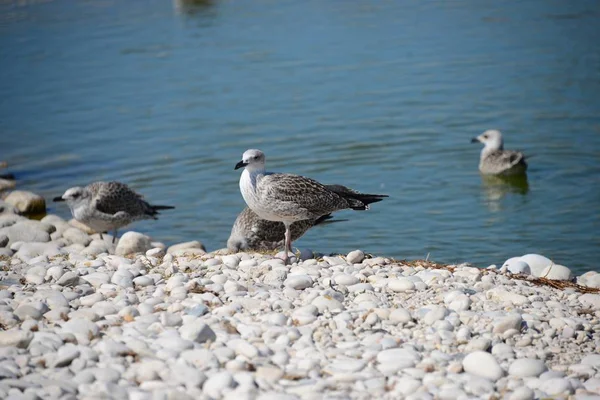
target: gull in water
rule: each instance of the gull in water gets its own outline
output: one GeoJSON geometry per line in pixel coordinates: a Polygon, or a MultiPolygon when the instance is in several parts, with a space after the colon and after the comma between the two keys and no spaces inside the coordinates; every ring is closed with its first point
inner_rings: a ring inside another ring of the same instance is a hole
{"type": "Polygon", "coordinates": [[[291,225],[297,221],[316,219],[336,211],[345,209],[364,210],[369,209],[369,204],[383,200],[388,195],[379,195],[363,194],[339,185],[332,185],[337,191],[310,178],[291,174],[265,172],[265,155],[261,150],[251,149],[244,152],[241,161],[236,164],[235,169],[246,167],[240,178],[240,191],[247,205],[263,220],[283,222],[285,227],[284,238],[284,263],[288,261],[288,252],[291,252],[291,225]]]}
{"type": "Polygon", "coordinates": [[[471,140],[472,143],[480,142],[484,144],[484,148],[482,149],[480,158],[479,169],[483,174],[498,175],[510,175],[521,174],[525,172],[527,168],[527,164],[523,153],[516,151],[508,150],[504,150],[503,145],[503,140],[501,132],[497,130],[488,130],[471,140]]]}
{"type": "MultiPolygon", "coordinates": [[[[274,250],[284,245],[285,226],[282,222],[265,220],[260,218],[254,211],[247,207],[237,216],[227,243],[228,249],[237,252],[247,250],[256,250],[261,251],[274,250]]],[[[304,235],[308,230],[314,226],[342,221],[343,220],[332,220],[331,213],[318,218],[314,218],[293,222],[290,227],[291,233],[291,240],[294,241],[304,235]]]]}
{"type": "Polygon", "coordinates": [[[83,187],[73,187],[69,189],[61,196],[54,198],[53,201],[65,201],[69,207],[74,218],[88,226],[100,234],[102,239],[102,232],[114,231],[113,242],[117,236],[117,230],[135,221],[147,219],[157,219],[160,210],[173,209],[172,206],[151,205],[143,199],[141,195],[137,193],[121,182],[95,182],[83,187]]]}

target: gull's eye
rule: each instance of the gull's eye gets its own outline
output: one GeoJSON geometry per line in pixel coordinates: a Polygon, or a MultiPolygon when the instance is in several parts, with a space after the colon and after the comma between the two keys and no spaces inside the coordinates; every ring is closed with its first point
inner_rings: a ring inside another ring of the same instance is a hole
{"type": "Polygon", "coordinates": [[[74,198],[77,198],[81,195],[79,193],[75,193],[71,196],[74,198]]]}
{"type": "Polygon", "coordinates": [[[489,137],[487,135],[483,135],[483,138],[486,139],[489,137]]]}

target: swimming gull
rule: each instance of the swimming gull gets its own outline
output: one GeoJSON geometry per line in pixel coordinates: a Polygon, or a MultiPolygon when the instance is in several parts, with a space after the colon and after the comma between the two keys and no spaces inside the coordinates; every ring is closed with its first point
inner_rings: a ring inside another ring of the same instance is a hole
{"type": "Polygon", "coordinates": [[[261,150],[251,149],[244,152],[241,161],[236,164],[235,169],[245,167],[240,179],[240,191],[247,205],[261,218],[266,220],[283,222],[285,227],[284,238],[284,262],[288,261],[288,251],[291,252],[291,224],[295,222],[310,219],[314,219],[342,209],[367,210],[370,203],[381,201],[386,195],[363,194],[339,185],[331,185],[337,188],[337,191],[310,178],[291,174],[265,172],[265,155],[261,150]]]}
{"type": "Polygon", "coordinates": [[[503,140],[501,132],[497,130],[488,130],[471,140],[472,143],[480,142],[484,144],[484,148],[482,149],[480,158],[479,169],[483,174],[500,175],[508,175],[521,174],[525,172],[527,168],[527,164],[523,153],[516,151],[508,150],[504,150],[503,145],[503,140]]]}
{"type": "Polygon", "coordinates": [[[73,187],[69,189],[61,196],[54,198],[53,201],[65,201],[69,207],[74,218],[88,226],[100,234],[102,239],[102,232],[114,231],[113,242],[117,236],[117,230],[135,221],[147,219],[157,219],[160,210],[173,209],[172,206],[151,205],[143,199],[141,195],[137,193],[121,182],[95,182],[83,187],[73,187]]]}
{"type": "MultiPolygon", "coordinates": [[[[228,249],[237,252],[247,250],[265,251],[278,249],[284,245],[285,226],[283,222],[275,221],[270,221],[262,219],[253,211],[249,207],[245,207],[243,211],[237,217],[232,228],[230,236],[227,242],[228,249]]],[[[290,225],[291,235],[291,240],[294,241],[301,237],[311,228],[318,225],[342,221],[343,220],[332,220],[331,213],[323,216],[294,222],[290,225]]]]}

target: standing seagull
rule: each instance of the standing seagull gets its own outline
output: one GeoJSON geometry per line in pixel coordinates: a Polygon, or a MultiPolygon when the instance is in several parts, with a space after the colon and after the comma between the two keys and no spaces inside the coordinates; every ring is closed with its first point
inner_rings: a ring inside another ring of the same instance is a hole
{"type": "Polygon", "coordinates": [[[515,151],[503,149],[503,141],[502,134],[497,130],[488,130],[471,140],[472,143],[480,142],[484,144],[484,148],[482,149],[480,158],[479,169],[483,174],[498,175],[510,175],[521,174],[525,172],[527,168],[527,164],[523,153],[515,151]]]}
{"type": "Polygon", "coordinates": [[[53,201],[65,201],[69,207],[74,218],[90,227],[102,236],[102,232],[114,231],[113,242],[117,236],[117,230],[135,221],[147,219],[157,219],[160,210],[171,209],[175,207],[169,206],[151,205],[143,199],[141,195],[137,193],[121,182],[95,182],[83,187],[73,187],[67,190],[62,196],[54,198],[53,201]]]}
{"type": "Polygon", "coordinates": [[[369,204],[383,200],[386,195],[372,195],[362,194],[336,184],[337,192],[314,180],[299,175],[265,172],[265,155],[261,150],[251,149],[244,152],[241,161],[236,164],[235,169],[245,167],[240,179],[240,191],[247,205],[261,218],[266,220],[283,222],[285,229],[284,239],[285,245],[284,254],[284,263],[288,261],[288,251],[291,252],[291,224],[295,222],[310,219],[317,219],[332,212],[345,209],[364,210],[369,208],[369,204]]]}

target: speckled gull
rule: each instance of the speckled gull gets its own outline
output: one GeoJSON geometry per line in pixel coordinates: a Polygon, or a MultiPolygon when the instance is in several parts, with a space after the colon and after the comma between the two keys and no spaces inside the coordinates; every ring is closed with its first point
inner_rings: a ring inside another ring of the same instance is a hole
{"type": "Polygon", "coordinates": [[[170,206],[151,205],[143,199],[141,195],[137,193],[121,182],[95,182],[83,187],[73,187],[69,189],[62,195],[53,199],[55,201],[65,201],[69,207],[74,218],[90,227],[102,236],[102,232],[114,231],[113,242],[117,236],[117,230],[135,221],[147,219],[157,219],[160,210],[175,208],[170,206]]]}
{"type": "MultiPolygon", "coordinates": [[[[260,251],[275,250],[284,246],[285,226],[282,222],[276,221],[270,221],[262,219],[253,211],[246,206],[243,211],[237,217],[232,228],[230,236],[227,242],[228,249],[236,252],[248,250],[255,250],[260,251]]],[[[291,240],[294,241],[300,238],[311,228],[318,225],[342,221],[343,220],[332,220],[331,213],[318,218],[314,218],[293,222],[290,227],[291,233],[291,240]]]]}
{"type": "Polygon", "coordinates": [[[516,151],[508,150],[504,150],[503,145],[503,140],[501,132],[497,130],[488,130],[471,140],[472,143],[480,142],[484,144],[480,157],[479,169],[483,174],[500,175],[508,175],[521,174],[525,172],[527,168],[527,164],[523,153],[516,151]]]}
{"type": "Polygon", "coordinates": [[[295,222],[310,219],[314,219],[342,209],[367,210],[370,203],[381,201],[387,195],[375,195],[363,194],[336,184],[339,190],[335,191],[312,179],[298,175],[266,172],[265,167],[265,155],[261,150],[251,149],[244,152],[241,161],[236,164],[235,169],[245,167],[240,179],[240,191],[247,205],[261,218],[266,220],[283,222],[285,227],[284,240],[284,262],[288,260],[288,252],[291,252],[291,224],[295,222]]]}

